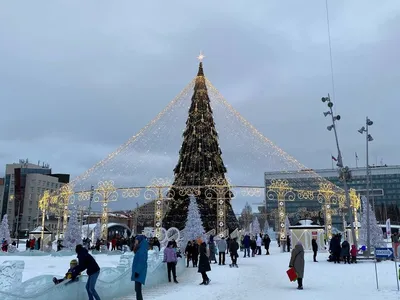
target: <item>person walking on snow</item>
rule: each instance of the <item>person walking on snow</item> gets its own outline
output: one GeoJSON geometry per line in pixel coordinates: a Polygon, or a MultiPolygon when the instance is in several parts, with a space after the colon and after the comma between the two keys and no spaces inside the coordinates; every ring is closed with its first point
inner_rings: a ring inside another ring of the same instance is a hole
{"type": "Polygon", "coordinates": [[[192,261],[193,267],[198,267],[199,251],[199,246],[195,239],[194,241],[193,239],[192,246],[192,261]]]}
{"type": "Polygon", "coordinates": [[[304,249],[302,244],[299,240],[296,245],[292,251],[289,266],[289,268],[294,268],[296,272],[297,276],[298,285],[298,289],[301,290],[303,289],[304,268],[305,266],[304,253],[304,249]]]}
{"type": "Polygon", "coordinates": [[[257,235],[256,243],[257,249],[257,253],[255,254],[260,255],[262,254],[261,245],[262,247],[262,239],[260,235],[257,235]]]}
{"type": "Polygon", "coordinates": [[[168,279],[170,283],[171,281],[171,271],[172,273],[174,282],[177,283],[178,283],[177,279],[176,278],[176,270],[177,258],[177,254],[175,250],[173,248],[173,243],[170,241],[169,241],[167,246],[164,251],[164,258],[163,262],[167,263],[167,267],[168,279]]]}
{"type": "Polygon", "coordinates": [[[199,284],[202,285],[208,285],[210,281],[206,273],[210,271],[211,271],[210,263],[208,258],[209,254],[207,250],[207,246],[205,242],[203,242],[201,238],[198,241],[200,258],[199,259],[198,268],[198,272],[201,273],[203,281],[199,284]]]}
{"type": "Polygon", "coordinates": [[[347,240],[344,240],[342,244],[341,253],[342,259],[343,257],[344,264],[350,264],[350,245],[347,240]]]}
{"type": "MultiPolygon", "coordinates": [[[[189,241],[188,240],[187,245],[185,249],[186,262],[187,267],[189,267],[189,263],[191,259],[193,261],[192,255],[193,255],[193,250],[194,246],[193,246],[191,241],[189,241]]],[[[194,262],[193,262],[193,266],[194,266],[194,262]]]]}
{"type": "Polygon", "coordinates": [[[249,258],[250,256],[250,236],[247,234],[246,234],[243,239],[242,244],[243,242],[244,254],[244,258],[246,257],[246,253],[249,258]]]}
{"type": "Polygon", "coordinates": [[[318,245],[316,240],[314,237],[312,240],[313,259],[313,261],[316,262],[318,261],[316,259],[318,250],[318,245]]]}
{"type": "Polygon", "coordinates": [[[215,265],[217,263],[216,256],[216,248],[214,240],[212,235],[210,236],[209,245],[209,260],[211,264],[211,261],[214,261],[215,265]]]}
{"type": "Polygon", "coordinates": [[[231,240],[230,243],[229,249],[230,255],[232,262],[230,266],[233,267],[238,267],[237,263],[238,255],[239,245],[237,242],[236,238],[235,238],[231,240]]]}
{"type": "Polygon", "coordinates": [[[221,239],[217,241],[217,245],[219,253],[219,265],[225,265],[225,253],[227,249],[227,243],[224,237],[221,238],[221,239]]]}
{"type": "Polygon", "coordinates": [[[271,254],[269,253],[269,249],[271,241],[271,240],[268,234],[267,233],[264,237],[264,241],[263,239],[265,250],[266,248],[266,255],[267,255],[271,254]]]}
{"type": "Polygon", "coordinates": [[[135,243],[133,251],[135,253],[132,265],[132,272],[131,281],[135,281],[136,300],[143,300],[142,291],[142,287],[145,283],[147,272],[148,248],[149,246],[146,237],[142,235],[138,235],[135,239],[135,243]]]}

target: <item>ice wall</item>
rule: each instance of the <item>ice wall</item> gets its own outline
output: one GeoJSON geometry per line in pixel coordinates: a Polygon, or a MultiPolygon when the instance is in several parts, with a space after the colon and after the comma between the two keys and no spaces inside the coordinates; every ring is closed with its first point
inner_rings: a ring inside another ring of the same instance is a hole
{"type": "MultiPolygon", "coordinates": [[[[38,300],[54,300],[87,299],[85,287],[87,276],[81,276],[78,282],[67,284],[64,282],[56,286],[52,282],[52,276],[48,275],[44,275],[33,278],[22,283],[22,273],[24,266],[23,261],[12,261],[7,263],[7,270],[3,275],[0,271],[0,283],[4,280],[8,281],[7,289],[0,288],[0,300],[7,300],[33,299],[38,300]],[[7,274],[16,274],[14,275],[5,275],[7,274]],[[13,278],[13,280],[4,278],[13,278]]],[[[134,254],[131,251],[121,255],[119,265],[115,268],[102,268],[97,282],[96,289],[102,299],[110,299],[132,295],[134,291],[134,285],[131,279],[131,267],[134,254]]],[[[162,251],[153,250],[149,250],[148,261],[148,270],[146,284],[144,289],[151,288],[167,281],[167,275],[166,264],[162,263],[163,257],[163,248],[162,251]]],[[[186,268],[182,258],[178,263],[177,268],[177,273],[178,277],[186,268]]]]}

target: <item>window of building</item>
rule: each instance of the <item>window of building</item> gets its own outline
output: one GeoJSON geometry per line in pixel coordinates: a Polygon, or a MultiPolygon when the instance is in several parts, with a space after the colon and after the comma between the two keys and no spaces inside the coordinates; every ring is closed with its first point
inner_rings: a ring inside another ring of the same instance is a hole
{"type": "Polygon", "coordinates": [[[32,208],[28,208],[28,213],[32,213],[32,208]]]}
{"type": "Polygon", "coordinates": [[[28,217],[28,221],[31,221],[31,217],[29,215],[28,217]]]}
{"type": "Polygon", "coordinates": [[[41,180],[38,180],[38,185],[41,185],[41,180]]]}
{"type": "Polygon", "coordinates": [[[35,192],[34,191],[34,187],[31,187],[31,193],[35,192]]]}
{"type": "Polygon", "coordinates": [[[50,186],[50,182],[47,182],[46,185],[48,188],[50,186]]]}
{"type": "Polygon", "coordinates": [[[32,206],[32,201],[29,201],[29,206],[32,206]]]}
{"type": "Polygon", "coordinates": [[[8,215],[11,215],[12,211],[10,208],[8,211],[8,215]]]}

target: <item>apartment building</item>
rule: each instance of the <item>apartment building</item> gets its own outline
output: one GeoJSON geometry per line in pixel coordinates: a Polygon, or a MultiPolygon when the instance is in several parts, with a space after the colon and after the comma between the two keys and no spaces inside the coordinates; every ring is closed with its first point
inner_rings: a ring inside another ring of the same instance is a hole
{"type": "Polygon", "coordinates": [[[18,231],[19,234],[34,229],[35,225],[34,220],[39,216],[38,204],[39,200],[46,190],[52,192],[69,182],[69,174],[52,174],[51,168],[47,165],[32,164],[25,160],[20,160],[19,163],[6,164],[6,169],[4,183],[4,190],[2,198],[0,200],[0,206],[1,216],[8,214],[9,225],[13,235],[18,231]]]}

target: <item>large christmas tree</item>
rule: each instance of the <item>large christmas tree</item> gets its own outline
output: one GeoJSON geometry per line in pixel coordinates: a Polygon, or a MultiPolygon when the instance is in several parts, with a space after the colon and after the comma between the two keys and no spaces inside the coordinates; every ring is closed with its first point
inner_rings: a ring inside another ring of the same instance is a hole
{"type": "MultiPolygon", "coordinates": [[[[182,187],[200,187],[201,193],[196,198],[203,224],[206,231],[217,229],[217,193],[213,193],[213,197],[206,196],[206,190],[205,186],[212,184],[212,179],[216,178],[225,180],[225,174],[227,171],[222,159],[222,152],[219,146],[217,130],[216,130],[204,75],[202,63],[200,62],[198,73],[196,79],[192,98],[185,130],[183,134],[183,142],[179,154],[179,160],[174,170],[175,178],[172,189],[170,194],[173,199],[170,201],[169,210],[166,215],[163,222],[165,228],[176,227],[181,230],[185,227],[189,203],[189,197],[182,187]]],[[[224,195],[226,210],[226,224],[231,232],[240,226],[239,225],[230,203],[232,193],[228,191],[224,195]]]]}

